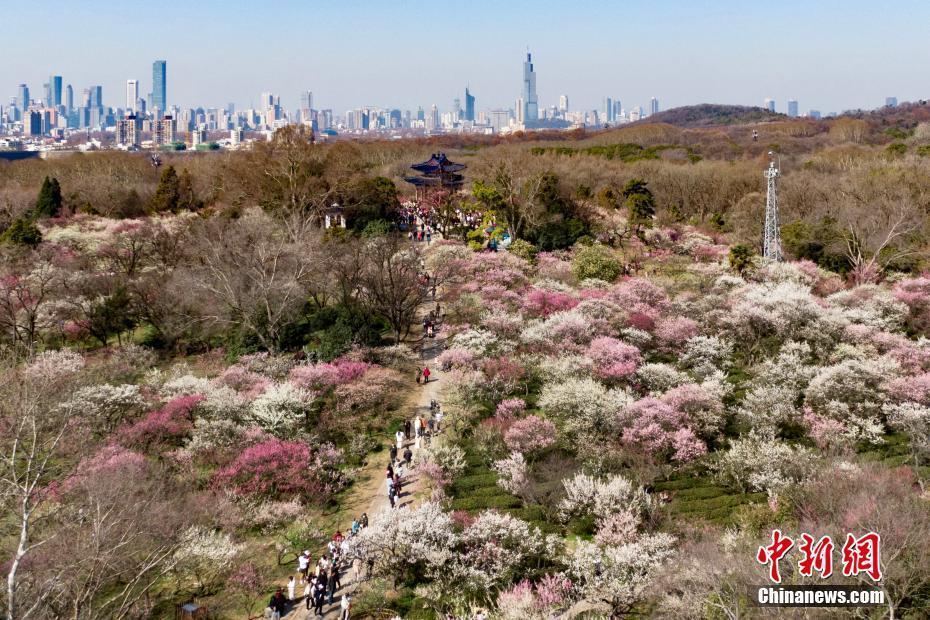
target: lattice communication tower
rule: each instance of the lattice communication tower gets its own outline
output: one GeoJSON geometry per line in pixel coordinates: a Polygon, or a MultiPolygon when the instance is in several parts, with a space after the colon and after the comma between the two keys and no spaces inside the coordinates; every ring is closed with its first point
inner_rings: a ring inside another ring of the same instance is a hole
{"type": "Polygon", "coordinates": [[[765,214],[763,246],[763,259],[767,262],[776,262],[782,260],[782,256],[777,197],[777,185],[776,180],[779,175],[779,171],[774,158],[774,153],[770,152],[771,161],[769,167],[764,171],[764,175],[767,179],[767,190],[765,214]]]}

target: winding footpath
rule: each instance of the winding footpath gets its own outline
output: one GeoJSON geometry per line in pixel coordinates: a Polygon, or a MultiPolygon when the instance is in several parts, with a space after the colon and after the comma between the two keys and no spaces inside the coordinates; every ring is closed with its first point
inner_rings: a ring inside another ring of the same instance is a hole
{"type": "MultiPolygon", "coordinates": [[[[431,380],[425,384],[415,385],[415,392],[404,408],[410,409],[409,417],[412,427],[414,418],[421,417],[425,420],[431,416],[430,404],[432,400],[438,400],[444,374],[435,362],[436,357],[442,352],[444,343],[444,330],[440,330],[433,339],[423,337],[422,344],[420,365],[429,367],[431,372],[431,380]]],[[[391,509],[384,482],[383,472],[386,462],[375,468],[375,485],[365,484],[365,490],[371,492],[354,503],[368,507],[357,511],[359,515],[366,511],[370,523],[381,514],[391,509]]],[[[341,585],[334,596],[332,605],[324,605],[324,620],[335,620],[340,618],[340,604],[343,594],[353,594],[360,584],[354,581],[354,575],[351,566],[343,567],[341,585]]],[[[308,611],[302,596],[303,584],[298,584],[297,595],[289,612],[281,617],[287,620],[311,620],[318,618],[312,609],[308,611]]],[[[418,479],[408,471],[405,475],[401,494],[397,499],[397,506],[412,506],[421,487],[418,479]]],[[[410,446],[415,463],[419,452],[411,438],[404,443],[410,446]]],[[[387,450],[377,454],[374,458],[383,460],[387,458],[387,450]]],[[[395,441],[392,435],[385,444],[388,448],[395,441]]],[[[350,531],[349,524],[345,524],[341,531],[350,531]]]]}

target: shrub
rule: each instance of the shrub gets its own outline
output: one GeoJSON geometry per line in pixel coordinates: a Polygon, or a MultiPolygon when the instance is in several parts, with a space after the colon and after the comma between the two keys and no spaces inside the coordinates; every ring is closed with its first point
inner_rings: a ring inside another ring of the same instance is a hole
{"type": "Polygon", "coordinates": [[[516,239],[511,242],[507,249],[509,252],[531,263],[536,257],[539,251],[537,247],[527,241],[520,239],[516,239]]]}
{"type": "Polygon", "coordinates": [[[614,252],[608,247],[601,245],[592,245],[581,248],[575,255],[572,262],[572,269],[575,276],[578,280],[593,278],[609,282],[616,280],[622,274],[622,267],[614,252]]]}

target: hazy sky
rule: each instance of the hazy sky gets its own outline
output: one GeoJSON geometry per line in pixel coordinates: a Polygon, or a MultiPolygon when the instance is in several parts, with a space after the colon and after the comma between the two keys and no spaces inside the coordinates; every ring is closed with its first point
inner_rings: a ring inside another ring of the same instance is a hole
{"type": "Polygon", "coordinates": [[[0,0],[4,53],[0,68],[0,101],[5,106],[23,81],[38,99],[49,74],[59,74],[74,87],[76,102],[87,85],[102,84],[105,104],[115,107],[125,105],[125,79],[138,78],[143,98],[151,91],[152,60],[168,60],[168,101],[185,107],[257,104],[261,91],[276,92],[286,107],[296,107],[301,90],[312,89],[316,108],[332,108],[339,114],[352,107],[367,105],[413,109],[435,103],[445,110],[469,83],[479,108],[512,107],[521,90],[522,61],[527,45],[534,55],[540,106],[556,105],[559,95],[568,94],[571,109],[601,108],[603,96],[619,98],[627,108],[659,98],[662,108],[705,102],[760,105],[764,97],[773,97],[780,112],[789,98],[799,99],[801,111],[877,107],[891,94],[903,101],[930,97],[927,68],[930,63],[930,2],[924,0],[701,1],[697,0],[558,1],[464,0],[453,2],[267,0],[178,0],[105,2],[0,0]]]}

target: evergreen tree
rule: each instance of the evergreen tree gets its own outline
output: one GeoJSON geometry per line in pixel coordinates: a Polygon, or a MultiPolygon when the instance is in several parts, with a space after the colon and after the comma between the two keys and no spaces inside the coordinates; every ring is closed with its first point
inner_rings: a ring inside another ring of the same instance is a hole
{"type": "Polygon", "coordinates": [[[648,189],[646,181],[635,177],[627,183],[621,192],[624,198],[624,204],[628,211],[629,224],[637,236],[642,237],[642,229],[652,227],[655,211],[655,202],[652,192],[648,189]]]}
{"type": "Polygon", "coordinates": [[[19,245],[36,246],[41,242],[42,236],[40,231],[31,219],[20,217],[13,221],[0,238],[3,243],[19,245]]]}
{"type": "Polygon", "coordinates": [[[178,182],[178,191],[179,199],[178,208],[182,210],[197,211],[203,206],[203,202],[197,198],[194,188],[192,176],[186,168],[181,173],[178,182]]]}
{"type": "Polygon", "coordinates": [[[173,166],[168,166],[162,173],[155,193],[152,198],[149,206],[151,211],[158,213],[163,212],[177,212],[180,201],[180,181],[176,171],[173,166]]]}
{"type": "Polygon", "coordinates": [[[62,204],[61,189],[59,183],[56,178],[50,178],[46,176],[40,189],[34,209],[34,216],[38,218],[52,217],[56,217],[60,212],[62,204]]]}
{"type": "Polygon", "coordinates": [[[753,252],[751,248],[743,244],[734,244],[729,250],[728,260],[730,268],[742,276],[746,271],[752,267],[753,259],[753,252]]]}

